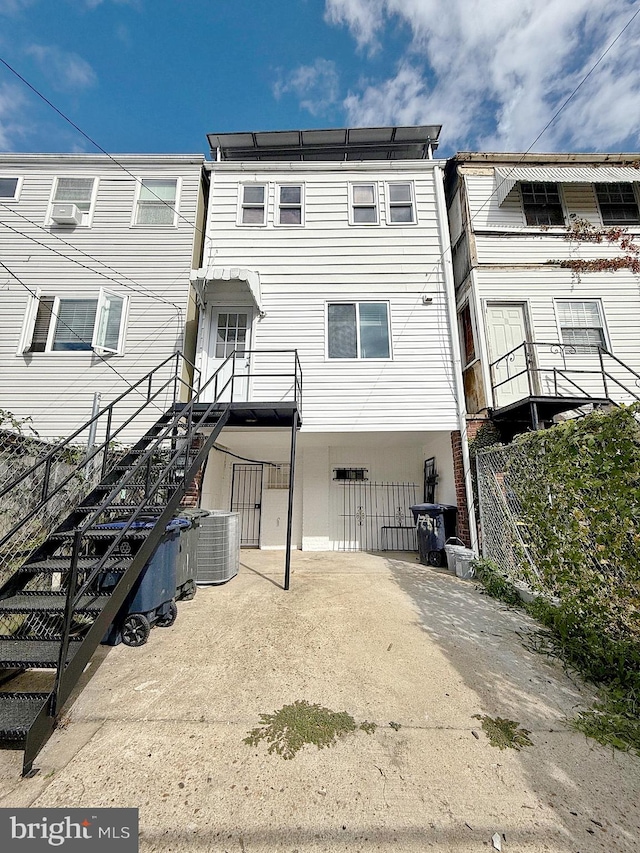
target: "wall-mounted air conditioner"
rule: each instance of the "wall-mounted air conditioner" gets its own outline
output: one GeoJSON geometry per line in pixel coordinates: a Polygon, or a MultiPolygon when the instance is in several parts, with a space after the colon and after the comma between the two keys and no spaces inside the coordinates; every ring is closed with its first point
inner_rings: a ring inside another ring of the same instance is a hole
{"type": "Polygon", "coordinates": [[[238,574],[240,555],[240,521],[238,513],[214,510],[200,520],[199,535],[197,549],[197,567],[196,580],[198,584],[219,584],[227,582],[238,574]]]}
{"type": "Polygon", "coordinates": [[[74,203],[57,203],[53,205],[51,218],[56,224],[75,225],[80,225],[82,221],[82,212],[74,203]]]}

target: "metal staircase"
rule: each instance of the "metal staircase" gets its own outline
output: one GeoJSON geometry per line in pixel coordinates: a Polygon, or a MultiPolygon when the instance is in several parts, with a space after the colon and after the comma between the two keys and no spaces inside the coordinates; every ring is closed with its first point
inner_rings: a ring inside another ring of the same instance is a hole
{"type": "MultiPolygon", "coordinates": [[[[199,372],[179,353],[170,357],[0,489],[0,507],[21,508],[0,533],[0,678],[21,675],[21,681],[29,680],[26,670],[50,670],[49,683],[43,692],[0,690],[0,746],[24,749],[23,776],[31,772],[34,759],[54,729],[58,715],[143,569],[163,536],[184,495],[233,411],[235,352],[202,388],[192,386],[183,376],[199,372]],[[101,581],[107,572],[119,580],[106,591],[101,581]],[[135,435],[141,436],[134,445],[118,452],[120,443],[135,435]],[[103,529],[116,518],[124,522],[119,529],[103,529]]],[[[296,353],[293,409],[297,411],[300,383],[296,353]]]]}

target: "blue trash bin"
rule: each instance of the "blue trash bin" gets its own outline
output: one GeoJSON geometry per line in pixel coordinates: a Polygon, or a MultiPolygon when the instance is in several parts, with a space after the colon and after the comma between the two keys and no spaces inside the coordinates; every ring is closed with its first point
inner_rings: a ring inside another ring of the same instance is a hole
{"type": "MultiPolygon", "coordinates": [[[[159,544],[143,569],[102,641],[103,644],[116,645],[121,642],[131,646],[141,646],[147,641],[152,626],[167,627],[173,624],[177,615],[177,607],[175,602],[176,588],[176,565],[178,556],[180,532],[184,525],[181,520],[175,519],[169,523],[159,544]]],[[[121,577],[120,573],[104,572],[100,582],[100,590],[105,591],[113,589],[121,577]]],[[[128,522],[124,520],[98,525],[97,529],[122,529],[128,522]]],[[[155,521],[134,521],[130,529],[141,529],[154,527],[155,521]]]]}
{"type": "Polygon", "coordinates": [[[423,503],[411,506],[417,530],[419,557],[421,563],[425,565],[442,566],[446,564],[445,543],[451,537],[455,536],[457,507],[450,505],[430,503],[423,503]]]}

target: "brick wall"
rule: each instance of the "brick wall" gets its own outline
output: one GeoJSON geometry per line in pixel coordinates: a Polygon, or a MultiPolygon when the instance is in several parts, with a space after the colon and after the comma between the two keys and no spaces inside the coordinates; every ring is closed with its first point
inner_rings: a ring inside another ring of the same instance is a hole
{"type": "MultiPolygon", "coordinates": [[[[457,526],[457,536],[469,547],[471,542],[464,473],[461,436],[459,431],[453,431],[451,435],[457,507],[458,505],[457,526]]],[[[477,418],[469,417],[467,421],[467,438],[468,442],[472,441],[483,424],[487,422],[485,418],[477,418]]]]}

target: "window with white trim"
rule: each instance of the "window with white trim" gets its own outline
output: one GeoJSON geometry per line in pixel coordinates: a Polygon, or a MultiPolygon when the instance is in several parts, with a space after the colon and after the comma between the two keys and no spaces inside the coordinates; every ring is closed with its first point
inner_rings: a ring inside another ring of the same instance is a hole
{"type": "Polygon", "coordinates": [[[135,213],[135,225],[166,226],[173,226],[176,222],[178,198],[178,179],[157,179],[143,178],[138,185],[135,213]]]}
{"type": "Polygon", "coordinates": [[[0,177],[0,200],[5,201],[14,201],[18,199],[20,191],[22,178],[16,177],[0,177]]]}
{"type": "Polygon", "coordinates": [[[120,354],[123,349],[128,298],[100,289],[97,298],[43,296],[39,290],[29,302],[19,349],[19,353],[36,352],[63,352],[94,351],[101,354],[120,354]]]}
{"type": "Polygon", "coordinates": [[[521,194],[526,224],[532,226],[564,226],[564,214],[557,183],[548,182],[538,182],[536,183],[521,183],[521,194]]]}
{"type": "Polygon", "coordinates": [[[595,189],[603,225],[624,225],[640,223],[639,209],[633,183],[595,183],[595,189]]]}
{"type": "Polygon", "coordinates": [[[241,195],[239,219],[240,224],[247,225],[264,225],[266,221],[266,185],[260,184],[247,184],[241,186],[241,195]]]}
{"type": "Polygon", "coordinates": [[[555,300],[556,310],[562,343],[574,349],[576,353],[597,353],[597,347],[607,348],[603,314],[601,303],[597,300],[584,301],[570,300],[555,300]]]}
{"type": "Polygon", "coordinates": [[[387,220],[388,224],[414,224],[416,220],[413,187],[412,182],[393,182],[387,184],[387,204],[388,216],[387,220]]]}
{"type": "Polygon", "coordinates": [[[351,201],[351,224],[375,225],[379,223],[378,203],[377,194],[377,187],[375,183],[356,183],[350,185],[351,201]]]}
{"type": "Polygon", "coordinates": [[[329,303],[327,307],[327,354],[329,359],[389,359],[391,355],[388,302],[357,302],[341,303],[329,303]]]}
{"type": "Polygon", "coordinates": [[[283,490],[289,488],[290,480],[290,463],[281,463],[279,464],[271,464],[267,466],[267,474],[266,489],[278,489],[283,490]]]}
{"type": "Polygon", "coordinates": [[[303,185],[280,185],[277,189],[277,225],[302,225],[304,220],[303,217],[303,185]]]}
{"type": "Polygon", "coordinates": [[[53,218],[53,206],[58,204],[67,205],[74,205],[79,211],[81,218],[80,225],[85,226],[90,225],[95,200],[96,178],[57,177],[55,183],[49,215],[49,224],[55,224],[53,218]]]}

